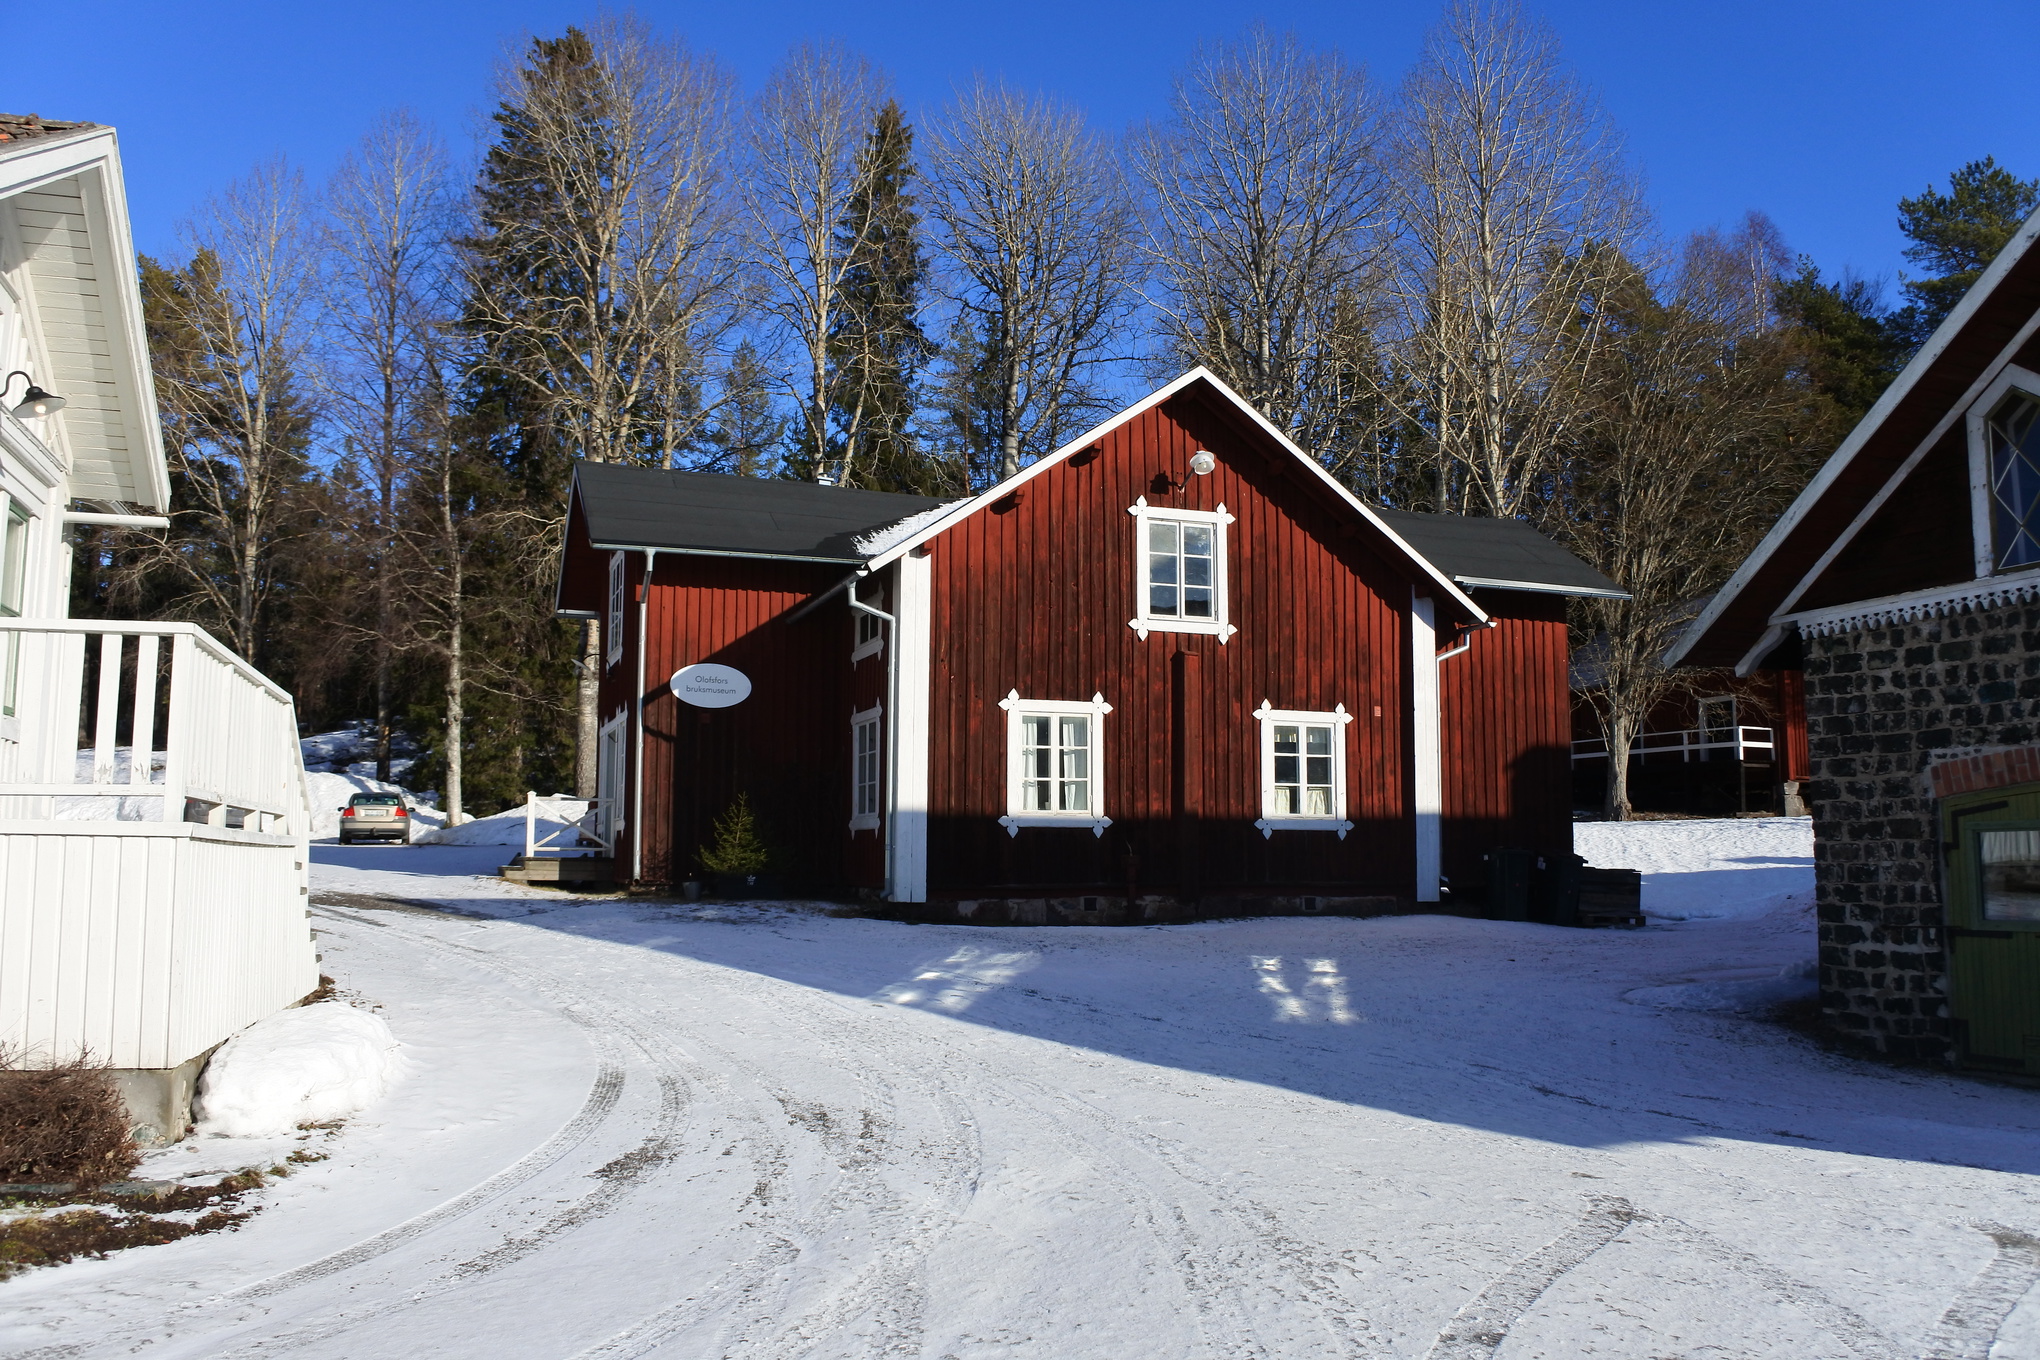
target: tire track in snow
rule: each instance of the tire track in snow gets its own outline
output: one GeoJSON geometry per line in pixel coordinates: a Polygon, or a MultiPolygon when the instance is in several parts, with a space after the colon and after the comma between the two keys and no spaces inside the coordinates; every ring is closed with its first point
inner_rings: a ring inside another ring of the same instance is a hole
{"type": "Polygon", "coordinates": [[[1918,1360],[1987,1360],[2005,1319],[2040,1279],[2040,1239],[2021,1231],[1995,1224],[1979,1223],[1974,1227],[1991,1237],[1997,1248],[1994,1258],[1953,1301],[1922,1343],[1918,1360]]]}
{"type": "Polygon", "coordinates": [[[1583,1217],[1562,1235],[1517,1263],[1456,1312],[1428,1351],[1425,1360],[1487,1360],[1495,1354],[1520,1316],[1559,1278],[1612,1241],[1640,1217],[1629,1201],[1617,1196],[1593,1196],[1583,1217]]]}
{"type": "MultiPolygon", "coordinates": [[[[812,1136],[841,1178],[802,1216],[780,1219],[757,1270],[739,1262],[708,1286],[577,1353],[575,1360],[632,1360],[723,1314],[713,1351],[718,1356],[799,1357],[862,1319],[873,1355],[919,1354],[926,1303],[923,1265],[936,1244],[955,1226],[973,1191],[983,1163],[974,1120],[937,1069],[923,1063],[897,1064],[898,1071],[882,1074],[872,1059],[886,1052],[875,1025],[838,999],[789,983],[775,998],[775,1014],[825,1053],[836,1070],[855,1074],[867,1097],[895,1110],[904,1087],[933,1104],[940,1124],[930,1152],[926,1136],[922,1148],[936,1163],[927,1203],[916,1209],[885,1182],[885,1138],[898,1125],[865,1109],[857,1113],[855,1134],[828,1108],[767,1084],[779,1076],[699,1035],[697,1041],[731,1071],[744,1073],[776,1099],[788,1124],[812,1136]],[[781,1294],[804,1249],[841,1237],[842,1209],[864,1212],[863,1240],[885,1244],[818,1303],[788,1318],[785,1306],[766,1307],[767,1273],[779,1274],[781,1294]]],[[[732,1000],[756,1000],[756,978],[734,985],[724,970],[710,968],[695,977],[696,986],[732,1000]]]]}

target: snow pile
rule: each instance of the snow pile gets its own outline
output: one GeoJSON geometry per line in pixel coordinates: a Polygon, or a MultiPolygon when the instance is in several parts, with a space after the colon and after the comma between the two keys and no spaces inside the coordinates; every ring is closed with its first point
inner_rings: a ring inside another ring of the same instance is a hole
{"type": "Polygon", "coordinates": [[[403,1060],[388,1026],[380,1017],[333,1001],[280,1012],[247,1028],[226,1042],[207,1064],[198,1093],[197,1108],[201,1133],[226,1137],[258,1137],[286,1133],[303,1123],[336,1119],[358,1112],[379,1100],[402,1071],[403,1060]]]}
{"type": "Polygon", "coordinates": [[[1665,1009],[1737,1013],[1762,1013],[1791,1002],[1807,1000],[1817,993],[1817,965],[1810,960],[1786,964],[1778,968],[1724,969],[1695,974],[1682,982],[1636,989],[1624,994],[1625,1001],[1665,1009]]]}
{"type": "MultiPolygon", "coordinates": [[[[525,808],[521,804],[488,817],[472,819],[457,827],[439,829],[417,836],[418,843],[450,845],[524,845],[526,835],[525,808]]],[[[586,847],[580,844],[583,826],[589,822],[590,802],[578,799],[556,798],[541,800],[541,812],[553,814],[537,818],[533,834],[551,851],[570,851],[586,847]]]]}
{"type": "MultiPolygon", "coordinates": [[[[162,817],[162,799],[153,795],[128,795],[82,794],[74,796],[59,795],[54,801],[53,818],[65,821],[160,821],[162,817]]],[[[96,751],[88,747],[76,751],[73,779],[76,784],[97,789],[129,785],[133,767],[132,747],[117,747],[111,752],[112,768],[106,785],[94,782],[96,751]]],[[[167,760],[167,752],[157,750],[150,754],[148,784],[160,785],[167,760]]]]}
{"type": "Polygon", "coordinates": [[[377,780],[370,775],[310,772],[306,775],[313,839],[330,839],[338,836],[341,810],[355,793],[391,793],[404,795],[412,814],[414,839],[425,840],[425,833],[444,824],[444,813],[399,785],[377,780]]]}
{"type": "MultiPolygon", "coordinates": [[[[334,731],[300,738],[301,756],[306,771],[374,776],[375,770],[375,743],[373,737],[355,728],[345,728],[334,731]]],[[[391,775],[400,779],[414,766],[417,749],[415,741],[401,734],[393,734],[391,741],[391,775]]]]}
{"type": "Polygon", "coordinates": [[[950,512],[956,507],[965,503],[965,499],[956,499],[917,513],[886,527],[875,530],[854,540],[853,546],[858,553],[867,557],[876,556],[909,539],[950,512]]]}
{"type": "Polygon", "coordinates": [[[1574,850],[1595,867],[1622,867],[1643,870],[1642,905],[1646,915],[1664,920],[1695,920],[1758,917],[1772,912],[1789,898],[1812,893],[1812,825],[1808,818],[1750,819],[1581,823],[1574,827],[1574,850]]]}

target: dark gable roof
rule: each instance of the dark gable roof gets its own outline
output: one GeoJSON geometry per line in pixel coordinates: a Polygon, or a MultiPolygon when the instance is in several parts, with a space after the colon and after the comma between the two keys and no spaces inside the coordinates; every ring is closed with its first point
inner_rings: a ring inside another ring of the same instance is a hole
{"type": "Polygon", "coordinates": [[[1504,588],[1580,596],[1626,597],[1626,593],[1614,582],[1521,520],[1410,512],[1382,508],[1375,512],[1398,534],[1442,572],[1464,587],[1504,588]]]}
{"type": "Polygon", "coordinates": [[[858,538],[946,502],[933,498],[821,486],[812,483],[582,462],[575,466],[574,492],[585,517],[591,544],[598,548],[649,548],[716,555],[785,558],[853,564],[864,560],[853,544],[858,538]]]}

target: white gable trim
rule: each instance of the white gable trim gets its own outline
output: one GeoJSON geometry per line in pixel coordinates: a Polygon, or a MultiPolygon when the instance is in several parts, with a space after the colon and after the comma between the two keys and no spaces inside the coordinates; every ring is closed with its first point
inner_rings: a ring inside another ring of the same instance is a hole
{"type": "MultiPolygon", "coordinates": [[[[1869,438],[1893,412],[2005,277],[2040,238],[2040,210],[2036,210],[1853,430],[1667,654],[1667,665],[1682,663],[1693,644],[1704,636],[1849,466],[1869,438]]],[[[2020,329],[2018,335],[1983,372],[1930,435],[1878,494],[1884,498],[1976,398],[1978,391],[2031,335],[2039,316],[2020,329]]],[[[1789,610],[1875,511],[1866,507],[1783,601],[1779,612],[1789,610]]],[[[1874,498],[1878,508],[1884,499],[1874,498]]]]}
{"type": "Polygon", "coordinates": [[[1489,618],[1452,579],[1440,571],[1289,438],[1209,370],[1200,365],[972,499],[964,501],[911,536],[869,560],[861,570],[866,573],[877,570],[1008,495],[1043,472],[1096,443],[1112,431],[1200,381],[1209,384],[1308,469],[1412,562],[1435,586],[1479,623],[1489,618]]]}

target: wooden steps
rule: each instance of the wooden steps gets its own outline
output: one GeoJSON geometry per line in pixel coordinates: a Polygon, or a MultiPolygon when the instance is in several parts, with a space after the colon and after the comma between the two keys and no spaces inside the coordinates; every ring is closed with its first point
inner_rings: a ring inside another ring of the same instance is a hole
{"type": "Polygon", "coordinates": [[[531,885],[555,886],[568,884],[587,885],[608,885],[614,883],[614,859],[606,856],[558,857],[541,856],[529,859],[521,854],[499,870],[500,876],[510,881],[531,885]]]}

